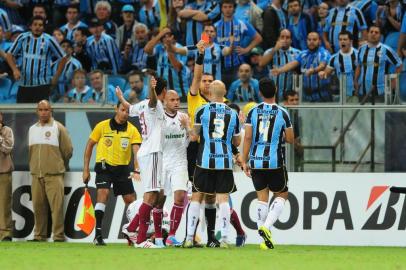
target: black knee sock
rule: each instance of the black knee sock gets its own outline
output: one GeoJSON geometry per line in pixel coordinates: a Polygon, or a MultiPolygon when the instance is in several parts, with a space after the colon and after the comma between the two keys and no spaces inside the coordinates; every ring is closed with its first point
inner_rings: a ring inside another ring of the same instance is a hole
{"type": "Polygon", "coordinates": [[[207,235],[208,239],[212,239],[215,238],[215,231],[216,213],[216,208],[205,208],[205,215],[207,226],[207,235]]]}
{"type": "Polygon", "coordinates": [[[102,235],[102,222],[104,214],[104,211],[99,210],[95,210],[96,226],[96,236],[102,235]]]}

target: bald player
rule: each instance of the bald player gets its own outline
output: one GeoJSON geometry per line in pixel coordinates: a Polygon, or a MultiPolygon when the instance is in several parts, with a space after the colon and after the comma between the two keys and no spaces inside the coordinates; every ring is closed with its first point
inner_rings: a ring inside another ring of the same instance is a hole
{"type": "Polygon", "coordinates": [[[225,84],[217,80],[210,84],[211,101],[197,110],[194,121],[194,126],[193,133],[200,136],[200,142],[197,154],[197,158],[195,171],[193,179],[193,192],[187,215],[187,237],[182,247],[189,248],[193,247],[193,234],[196,228],[200,210],[200,205],[205,194],[215,195],[219,206],[220,229],[222,237],[219,247],[228,248],[228,232],[230,221],[229,193],[233,192],[236,189],[232,172],[233,164],[232,144],[237,147],[240,143],[240,127],[237,113],[223,102],[226,91],[225,84]]]}

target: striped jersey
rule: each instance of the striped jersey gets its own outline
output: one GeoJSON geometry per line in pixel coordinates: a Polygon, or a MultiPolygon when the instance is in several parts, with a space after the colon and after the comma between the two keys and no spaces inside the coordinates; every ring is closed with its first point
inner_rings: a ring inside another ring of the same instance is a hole
{"type": "Polygon", "coordinates": [[[140,70],[146,68],[147,64],[148,55],[144,52],[144,44],[142,45],[135,43],[131,51],[130,56],[131,62],[131,66],[136,67],[140,70]]]}
{"type": "Polygon", "coordinates": [[[196,112],[194,126],[200,126],[200,142],[197,157],[197,161],[196,165],[204,169],[225,170],[233,170],[232,157],[232,142],[233,136],[238,136],[240,132],[240,126],[237,113],[232,109],[223,103],[211,102],[199,108],[196,112]]]}
{"type": "Polygon", "coordinates": [[[165,169],[174,169],[179,168],[183,169],[187,168],[187,147],[189,143],[189,139],[188,134],[185,128],[181,124],[180,116],[185,114],[179,111],[172,115],[166,112],[165,113],[164,143],[163,146],[163,164],[165,169]]]}
{"type": "Polygon", "coordinates": [[[377,13],[378,5],[374,0],[356,0],[352,2],[349,4],[359,9],[363,14],[366,21],[367,25],[370,25],[374,23],[375,22],[377,13]]]}
{"type": "Polygon", "coordinates": [[[331,57],[328,63],[328,68],[333,69],[338,77],[342,77],[340,76],[345,76],[346,82],[346,96],[353,96],[354,86],[354,80],[355,70],[358,64],[358,50],[352,47],[350,53],[343,53],[341,50],[335,54],[331,57]]]}
{"type": "Polygon", "coordinates": [[[311,17],[306,13],[302,12],[299,16],[297,23],[294,22],[294,17],[289,15],[288,20],[288,24],[287,28],[290,30],[292,38],[292,47],[297,48],[295,49],[303,50],[307,49],[307,37],[308,33],[315,31],[316,31],[316,27],[311,17]]]}
{"type": "MultiPolygon", "coordinates": [[[[331,96],[328,90],[328,80],[320,79],[317,73],[310,76],[303,76],[303,84],[304,100],[314,102],[325,101],[331,101],[331,96]]],[[[322,63],[327,64],[330,58],[330,54],[327,50],[322,47],[320,47],[314,51],[308,50],[303,51],[297,56],[295,60],[299,62],[300,66],[301,73],[304,74],[308,69],[312,68],[316,68],[322,63]]]]}
{"type": "Polygon", "coordinates": [[[384,95],[385,74],[389,74],[389,69],[390,65],[394,66],[399,67],[402,63],[397,53],[393,51],[394,50],[387,45],[380,43],[376,47],[372,47],[367,44],[360,47],[358,54],[358,64],[361,68],[361,72],[359,77],[358,82],[360,86],[359,91],[359,95],[364,95],[370,92],[372,86],[376,86],[378,95],[384,95]]]}
{"type": "Polygon", "coordinates": [[[114,39],[110,36],[106,34],[102,33],[101,38],[97,41],[93,35],[87,39],[86,48],[88,54],[91,59],[92,63],[92,69],[105,69],[99,66],[109,67],[113,74],[117,74],[119,70],[121,63],[121,55],[119,50],[114,39]]]}
{"type": "Polygon", "coordinates": [[[83,90],[79,92],[76,88],[71,89],[67,94],[67,96],[70,102],[79,103],[88,103],[91,98],[92,100],[92,90],[87,84],[83,90]]]}
{"type": "Polygon", "coordinates": [[[249,164],[252,169],[274,169],[282,167],[284,164],[284,153],[283,149],[285,129],[292,128],[292,124],[288,112],[282,107],[275,104],[270,104],[262,102],[249,111],[246,121],[246,125],[252,126],[252,141],[249,153],[249,164]]]}
{"type": "MultiPolygon", "coordinates": [[[[76,58],[72,57],[70,57],[70,58],[66,64],[58,80],[58,92],[60,95],[64,95],[67,91],[72,79],[74,71],[78,69],[82,69],[82,65],[81,64],[76,58]]],[[[59,62],[60,61],[55,61],[52,65],[53,74],[55,74],[57,70],[59,62]]]]}
{"type": "MultiPolygon", "coordinates": [[[[182,63],[182,68],[180,71],[176,71],[176,70],[171,63],[168,57],[168,55],[162,44],[158,44],[154,49],[154,54],[158,60],[157,61],[157,71],[158,75],[166,80],[168,85],[168,89],[172,89],[176,91],[181,99],[185,100],[187,96],[189,90],[190,72],[186,65],[187,56],[183,56],[179,54],[174,54],[178,61],[182,63]]],[[[180,44],[176,43],[175,47],[182,47],[180,44]]]]}
{"type": "Polygon", "coordinates": [[[34,37],[31,32],[26,32],[19,35],[9,50],[9,52],[16,58],[21,57],[22,64],[21,73],[22,78],[20,83],[24,86],[34,86],[50,84],[50,81],[52,77],[52,73],[51,66],[52,60],[59,60],[66,55],[60,46],[53,38],[53,37],[45,33],[38,37],[34,37]]]}
{"type": "MultiPolygon", "coordinates": [[[[185,7],[187,9],[198,10],[206,14],[211,21],[215,20],[220,14],[220,8],[218,3],[216,0],[212,1],[206,0],[200,4],[196,2],[192,2],[185,7]]],[[[191,46],[196,44],[200,41],[202,32],[203,32],[204,24],[201,22],[192,19],[188,19],[186,23],[186,46],[191,46]]]]}
{"type": "MultiPolygon", "coordinates": [[[[229,47],[230,45],[230,36],[234,34],[234,47],[242,46],[241,42],[245,39],[249,39],[252,40],[256,36],[256,31],[251,24],[248,24],[234,17],[231,21],[227,21],[227,22],[222,19],[218,21],[215,25],[217,32],[217,43],[224,46],[229,47]]],[[[235,67],[237,67],[244,62],[244,57],[239,55],[235,50],[231,55],[221,57],[222,62],[221,64],[223,69],[229,69],[235,67]]]]}
{"type": "Polygon", "coordinates": [[[339,33],[346,30],[353,33],[354,40],[354,44],[357,44],[358,40],[358,34],[362,31],[367,29],[367,25],[364,16],[360,10],[352,6],[348,5],[347,7],[337,7],[330,10],[326,22],[324,29],[324,32],[328,33],[328,39],[335,53],[339,50],[339,33]]]}
{"type": "MultiPolygon", "coordinates": [[[[297,56],[301,53],[301,51],[290,46],[287,50],[279,49],[273,56],[273,60],[268,64],[268,68],[271,72],[271,69],[280,68],[286,64],[290,62],[295,60],[297,56]]],[[[282,101],[284,92],[289,90],[293,90],[293,71],[280,74],[277,76],[272,75],[270,71],[269,76],[275,82],[278,90],[278,99],[282,101]]],[[[264,55],[272,52],[273,48],[266,50],[264,55]]]]}
{"type": "Polygon", "coordinates": [[[160,7],[158,1],[159,0],[154,0],[153,7],[149,10],[147,10],[144,4],[139,11],[139,21],[144,24],[150,29],[157,28],[160,26],[160,7]]]}
{"type": "Polygon", "coordinates": [[[232,102],[260,102],[259,89],[259,84],[258,80],[254,79],[250,79],[248,85],[248,87],[244,87],[240,79],[238,79],[232,83],[228,91],[227,95],[227,99],[228,99],[232,102]]]}
{"type": "Polygon", "coordinates": [[[87,28],[88,26],[84,22],[80,21],[78,21],[78,23],[74,26],[71,28],[70,28],[68,23],[60,27],[60,29],[64,34],[65,32],[66,39],[71,40],[69,41],[74,41],[74,37],[73,35],[75,30],[79,28],[79,27],[83,27],[87,28]]]}
{"type": "Polygon", "coordinates": [[[118,99],[116,95],[115,94],[115,88],[113,85],[109,84],[108,84],[106,88],[106,93],[105,95],[103,91],[98,91],[93,88],[91,88],[91,96],[90,98],[96,103],[104,103],[117,105],[118,99]]]}
{"type": "Polygon", "coordinates": [[[3,32],[10,32],[12,29],[12,23],[11,23],[8,15],[6,11],[5,10],[0,8],[0,24],[3,30],[3,32]]]}
{"type": "MultiPolygon", "coordinates": [[[[222,68],[221,64],[221,60],[223,56],[223,52],[224,46],[220,45],[216,43],[213,43],[213,46],[205,49],[203,64],[203,73],[205,73],[212,74],[215,80],[221,80],[221,72],[222,68]]],[[[191,57],[195,58],[197,56],[198,52],[197,48],[194,44],[193,46],[187,46],[188,52],[188,56],[191,57]]]]}

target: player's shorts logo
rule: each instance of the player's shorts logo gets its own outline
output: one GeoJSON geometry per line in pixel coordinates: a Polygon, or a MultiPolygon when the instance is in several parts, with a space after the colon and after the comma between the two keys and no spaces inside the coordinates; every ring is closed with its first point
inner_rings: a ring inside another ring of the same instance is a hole
{"type": "Polygon", "coordinates": [[[112,144],[112,140],[108,138],[106,138],[104,142],[104,143],[106,147],[110,147],[112,144]]]}

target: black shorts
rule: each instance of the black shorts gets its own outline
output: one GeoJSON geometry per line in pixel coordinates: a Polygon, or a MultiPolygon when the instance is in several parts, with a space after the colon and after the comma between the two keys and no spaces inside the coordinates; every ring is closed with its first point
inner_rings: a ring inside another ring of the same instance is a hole
{"type": "Polygon", "coordinates": [[[288,176],[285,167],[275,169],[252,169],[251,174],[254,187],[256,191],[260,191],[268,187],[271,191],[275,193],[279,193],[288,191],[288,176]]]}
{"type": "Polygon", "coordinates": [[[135,193],[134,187],[131,179],[129,179],[129,172],[126,170],[121,173],[113,172],[108,169],[103,170],[96,164],[95,168],[96,174],[96,178],[95,180],[97,189],[110,189],[113,185],[113,191],[115,196],[124,195],[135,193]]]}
{"type": "Polygon", "coordinates": [[[199,146],[199,143],[197,142],[190,142],[187,149],[187,153],[188,169],[189,180],[193,182],[194,170],[195,172],[197,154],[199,146]]]}
{"type": "Polygon", "coordinates": [[[193,179],[193,187],[192,191],[197,192],[209,194],[214,194],[218,193],[222,194],[231,193],[236,191],[236,187],[234,181],[233,174],[232,170],[218,170],[206,169],[196,166],[193,179]]]}

